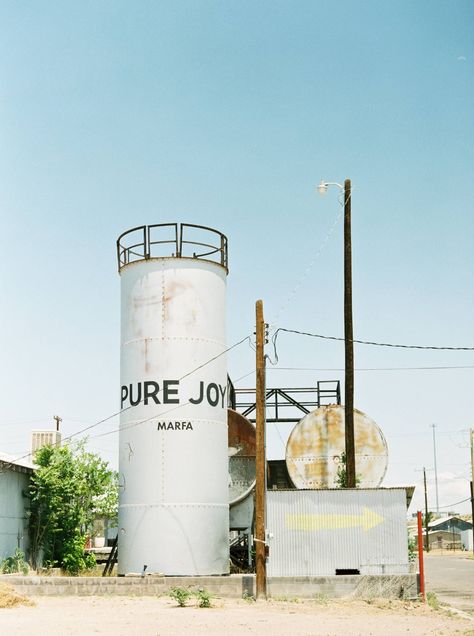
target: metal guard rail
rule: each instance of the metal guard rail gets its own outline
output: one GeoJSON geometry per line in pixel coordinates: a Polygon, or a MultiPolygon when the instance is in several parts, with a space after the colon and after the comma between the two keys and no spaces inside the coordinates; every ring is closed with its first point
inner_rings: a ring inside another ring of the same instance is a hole
{"type": "Polygon", "coordinates": [[[117,238],[117,250],[118,270],[131,263],[147,259],[169,257],[203,259],[218,263],[228,271],[228,245],[227,236],[212,228],[204,226],[184,223],[164,223],[160,224],[138,226],[123,233],[117,238]],[[156,228],[170,228],[174,230],[172,239],[152,240],[152,231],[156,228]],[[208,242],[197,240],[192,240],[188,238],[190,234],[189,227],[209,234],[208,242]],[[157,254],[157,246],[170,245],[169,254],[157,254]],[[123,240],[127,237],[132,238],[132,244],[127,246],[123,240]],[[191,254],[184,253],[189,246],[195,246],[196,250],[190,249],[191,254]]]}

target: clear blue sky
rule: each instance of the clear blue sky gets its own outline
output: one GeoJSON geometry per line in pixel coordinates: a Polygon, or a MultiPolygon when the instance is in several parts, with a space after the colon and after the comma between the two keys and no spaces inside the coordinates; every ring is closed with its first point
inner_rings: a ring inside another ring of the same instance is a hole
{"type": "MultiPolygon", "coordinates": [[[[0,9],[0,208],[2,224],[0,450],[17,455],[29,450],[30,430],[51,424],[53,414],[61,414],[65,436],[119,409],[119,285],[114,252],[117,234],[142,223],[182,221],[213,226],[228,234],[230,246],[229,305],[229,345],[253,331],[254,301],[263,298],[267,321],[280,326],[342,336],[342,223],[333,226],[340,209],[336,190],[321,199],[313,189],[320,179],[342,182],[348,176],[353,181],[354,324],[356,338],[426,345],[474,346],[473,268],[474,6],[467,1],[282,1],[61,2],[1,2],[0,9]]],[[[437,423],[441,506],[469,497],[468,428],[473,426],[473,353],[404,351],[357,346],[356,368],[463,366],[472,368],[442,370],[356,371],[356,406],[374,418],[387,436],[391,456],[386,484],[419,483],[421,466],[433,467],[430,423],[437,423]]],[[[282,334],[279,343],[280,367],[342,368],[343,346],[282,334]]],[[[343,378],[340,371],[289,371],[269,370],[268,386],[313,385],[317,379],[343,378]]],[[[91,436],[117,427],[115,420],[91,431],[90,445],[115,464],[118,435],[91,436]]],[[[245,345],[229,355],[229,371],[235,379],[253,370],[253,352],[245,345]]],[[[278,435],[270,434],[269,455],[281,458],[284,450],[278,435]]],[[[434,490],[429,472],[430,502],[434,506],[434,490]]]]}

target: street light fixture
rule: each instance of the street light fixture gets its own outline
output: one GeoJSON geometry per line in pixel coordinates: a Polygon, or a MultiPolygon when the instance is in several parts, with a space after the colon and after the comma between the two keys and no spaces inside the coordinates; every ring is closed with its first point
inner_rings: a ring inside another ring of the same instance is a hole
{"type": "Polygon", "coordinates": [[[351,237],[351,179],[346,179],[343,186],[335,182],[326,182],[322,180],[317,189],[321,196],[325,194],[329,186],[337,186],[344,194],[344,331],[345,353],[345,443],[346,467],[346,484],[348,488],[356,488],[354,428],[354,366],[353,343],[352,288],[352,260],[351,237]]]}
{"type": "Polygon", "coordinates": [[[340,185],[339,183],[333,182],[326,182],[322,179],[321,181],[317,188],[319,193],[319,194],[324,195],[326,194],[328,187],[329,186],[336,186],[342,190],[344,190],[344,186],[340,185]]]}

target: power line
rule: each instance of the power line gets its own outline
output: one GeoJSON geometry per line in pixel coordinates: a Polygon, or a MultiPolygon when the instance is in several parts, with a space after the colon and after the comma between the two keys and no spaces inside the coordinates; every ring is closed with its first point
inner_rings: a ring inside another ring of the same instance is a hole
{"type": "Polygon", "coordinates": [[[155,413],[151,416],[147,418],[132,423],[128,425],[124,426],[102,433],[93,436],[89,439],[95,439],[130,429],[145,423],[158,417],[161,417],[169,413],[177,410],[191,403],[188,401],[171,408],[166,411],[159,413],[155,413]]]}
{"type": "Polygon", "coordinates": [[[445,506],[440,506],[438,507],[443,509],[452,507],[466,502],[471,500],[471,498],[470,497],[463,500],[456,502],[450,504],[445,506]]]}
{"type": "Polygon", "coordinates": [[[255,374],[255,369],[254,369],[248,373],[244,374],[246,375],[241,376],[235,380],[233,382],[234,386],[236,384],[243,379],[250,376],[251,375],[255,374]]]}
{"type": "Polygon", "coordinates": [[[323,252],[343,214],[343,204],[339,201],[342,209],[341,210],[332,224],[318,249],[314,253],[314,255],[301,276],[299,280],[290,293],[285,301],[283,302],[278,311],[275,318],[275,323],[278,322],[280,316],[286,309],[294,299],[300,288],[301,288],[317,260],[321,254],[323,252]]]}
{"type": "MultiPolygon", "coordinates": [[[[132,423],[127,426],[120,427],[111,431],[109,431],[92,436],[91,439],[94,439],[130,429],[154,419],[157,417],[161,417],[167,414],[175,411],[181,408],[190,404],[192,402],[188,401],[181,404],[171,408],[164,412],[156,413],[148,418],[137,421],[132,423]]],[[[235,380],[235,383],[255,373],[255,370],[254,370],[240,377],[235,380]]]]}
{"type": "MultiPolygon", "coordinates": [[[[439,366],[430,366],[408,367],[384,367],[362,368],[355,368],[354,371],[395,371],[418,370],[445,370],[468,369],[474,369],[474,365],[446,366],[441,365],[439,366]]],[[[289,371],[325,371],[323,372],[331,371],[340,372],[344,371],[344,368],[321,368],[299,367],[276,367],[272,368],[268,367],[270,371],[286,370],[289,371]]]]}
{"type": "MultiPolygon", "coordinates": [[[[409,345],[359,340],[353,339],[352,343],[383,347],[402,348],[407,349],[430,350],[469,351],[474,351],[474,347],[462,347],[440,346],[409,345]]],[[[278,328],[275,332],[272,338],[272,341],[274,345],[276,355],[276,341],[279,332],[283,332],[323,339],[327,340],[340,341],[344,342],[345,338],[317,334],[290,329],[284,328],[278,328]]]]}
{"type": "MultiPolygon", "coordinates": [[[[131,405],[77,431],[64,438],[61,442],[65,442],[112,419],[138,405],[142,400],[135,405],[131,405]]],[[[217,355],[213,357],[184,375],[180,378],[178,378],[178,382],[194,373],[230,351],[246,341],[250,341],[251,337],[248,335],[243,338],[217,355]]],[[[5,469],[15,465],[15,463],[28,457],[30,453],[25,454],[16,458],[2,467],[0,473],[4,472],[5,469]]],[[[111,430],[110,434],[116,432],[111,430]]],[[[95,438],[100,436],[94,436],[95,438]]]]}

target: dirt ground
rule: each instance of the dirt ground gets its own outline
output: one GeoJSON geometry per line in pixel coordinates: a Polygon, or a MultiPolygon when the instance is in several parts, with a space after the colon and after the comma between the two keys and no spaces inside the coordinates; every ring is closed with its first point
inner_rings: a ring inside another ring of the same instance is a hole
{"type": "Polygon", "coordinates": [[[269,636],[359,636],[392,636],[451,635],[474,636],[474,621],[412,602],[378,600],[366,601],[328,601],[324,599],[300,602],[276,601],[261,602],[214,599],[211,608],[199,608],[192,605],[181,609],[169,598],[107,596],[109,597],[36,597],[34,607],[22,606],[0,610],[0,634],[11,636],[69,636],[98,634],[106,636],[128,636],[137,634],[141,636],[196,635],[200,634],[234,636],[253,634],[269,636]]]}

